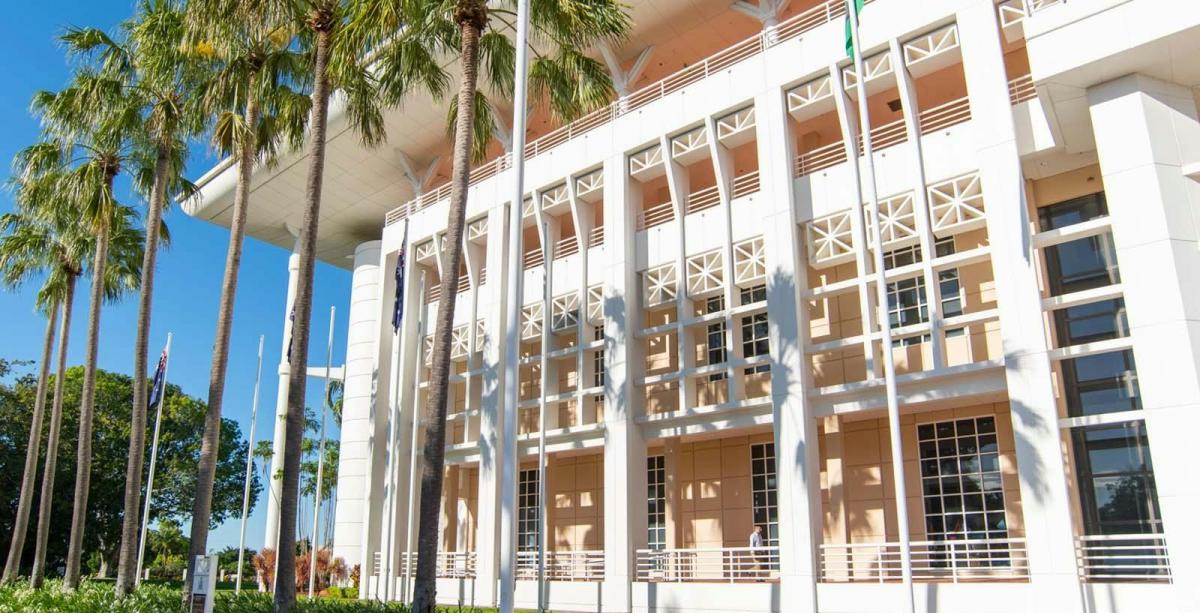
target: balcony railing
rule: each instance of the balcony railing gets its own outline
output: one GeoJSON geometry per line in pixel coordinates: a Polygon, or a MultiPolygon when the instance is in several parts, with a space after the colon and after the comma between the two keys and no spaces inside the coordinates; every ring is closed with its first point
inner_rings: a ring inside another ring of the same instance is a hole
{"type": "Polygon", "coordinates": [[[603,225],[599,225],[591,230],[588,244],[589,248],[602,246],[604,243],[604,229],[603,225]]]}
{"type": "Polygon", "coordinates": [[[524,269],[532,268],[543,264],[544,262],[543,252],[541,248],[536,248],[524,253],[523,263],[524,269]]]}
{"type": "Polygon", "coordinates": [[[726,583],[777,580],[779,568],[779,547],[765,547],[756,549],[746,548],[682,549],[660,550],[641,549],[636,551],[636,581],[647,582],[717,582],[726,583]]]}
{"type": "MultiPolygon", "coordinates": [[[[778,24],[774,29],[764,31],[720,51],[709,57],[655,82],[528,143],[525,149],[526,159],[537,156],[596,128],[609,123],[624,114],[645,106],[747,59],[758,55],[770,47],[795,38],[822,25],[841,19],[845,14],[845,0],[828,0],[778,24]]],[[[447,183],[389,212],[384,225],[391,225],[423,208],[449,197],[450,187],[447,183]]],[[[508,168],[512,164],[507,154],[496,158],[472,170],[469,176],[469,185],[474,185],[508,168]]]]}
{"type": "MultiPolygon", "coordinates": [[[[967,539],[969,540],[916,541],[910,543],[913,580],[935,582],[1026,581],[1029,576],[1027,551],[1024,539],[967,539]]],[[[857,582],[882,583],[902,580],[900,543],[890,542],[821,545],[821,582],[857,582]]]]}
{"type": "MultiPolygon", "coordinates": [[[[476,571],[476,552],[472,551],[464,552],[452,552],[440,551],[437,555],[436,576],[440,578],[474,578],[476,571]]],[[[398,566],[394,573],[398,576],[402,576],[408,573],[415,574],[416,570],[415,566],[418,558],[416,552],[401,552],[398,566]]]]}
{"type": "Polygon", "coordinates": [[[805,176],[833,166],[846,161],[846,154],[843,142],[839,140],[798,155],[796,159],[794,171],[796,176],[805,176]]]}
{"type": "Polygon", "coordinates": [[[736,199],[760,191],[760,182],[759,171],[755,170],[740,176],[735,177],[732,182],[731,198],[736,199]]]}
{"type": "Polygon", "coordinates": [[[555,259],[561,259],[579,252],[579,246],[578,242],[574,236],[569,236],[556,241],[553,255],[555,259]]]}
{"type": "Polygon", "coordinates": [[[964,96],[960,98],[926,110],[921,112],[919,116],[920,133],[925,134],[953,126],[971,119],[970,107],[968,98],[964,96]]]}
{"type": "Polygon", "coordinates": [[[644,209],[639,219],[638,230],[644,230],[649,228],[667,223],[674,220],[673,202],[668,202],[657,204],[644,209]]]}
{"type": "Polygon", "coordinates": [[[1171,574],[1168,554],[1164,536],[1160,534],[1130,534],[1126,535],[1089,535],[1077,537],[1076,543],[1080,574],[1083,580],[1093,582],[1171,582],[1171,574]]]}
{"type": "Polygon", "coordinates": [[[1037,97],[1036,89],[1031,74],[1025,74],[1009,81],[1008,85],[1011,104],[1016,105],[1020,103],[1037,97]]]}
{"type": "MultiPolygon", "coordinates": [[[[604,577],[604,551],[587,550],[589,551],[569,551],[545,552],[545,576],[548,581],[602,581],[604,577]]],[[[538,553],[534,551],[522,551],[517,553],[516,578],[523,580],[536,580],[538,576],[538,553]]]]}
{"type": "Polygon", "coordinates": [[[720,204],[719,189],[714,185],[695,191],[688,196],[686,212],[689,214],[711,208],[720,204]]]}

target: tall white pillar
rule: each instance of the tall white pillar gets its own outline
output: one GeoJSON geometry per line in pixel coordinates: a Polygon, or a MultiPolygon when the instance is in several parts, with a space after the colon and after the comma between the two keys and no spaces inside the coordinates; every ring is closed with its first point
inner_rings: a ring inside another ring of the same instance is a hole
{"type": "Polygon", "coordinates": [[[807,270],[797,237],[798,224],[792,171],[794,156],[783,92],[770,91],[755,98],[756,131],[760,178],[759,206],[763,212],[764,252],[766,266],[771,388],[777,467],[781,601],[789,611],[817,611],[817,552],[821,537],[819,463],[816,423],[811,414],[806,392],[810,389],[809,362],[803,354],[809,336],[807,307],[801,300],[807,270]]]}
{"type": "Polygon", "coordinates": [[[1022,175],[995,8],[992,3],[972,3],[959,11],[957,17],[977,155],[986,210],[986,222],[996,289],[1006,380],[1011,410],[1031,583],[1029,610],[1042,610],[1051,606],[1060,613],[1083,611],[1075,557],[1069,490],[1066,479],[1046,331],[1031,236],[1031,226],[1022,175]]]}
{"type": "Polygon", "coordinates": [[[288,352],[291,341],[293,323],[291,315],[297,289],[299,270],[299,261],[298,244],[288,258],[288,282],[285,306],[283,313],[283,331],[278,372],[279,377],[273,433],[272,453],[269,480],[264,548],[276,549],[278,539],[279,519],[282,484],[281,476],[285,443],[286,418],[290,371],[288,352]]]}
{"type": "Polygon", "coordinates": [[[1088,89],[1088,100],[1124,294],[1138,381],[1173,580],[1180,611],[1200,611],[1200,524],[1195,520],[1200,509],[1200,480],[1196,479],[1194,458],[1195,434],[1200,428],[1200,292],[1196,290],[1200,275],[1200,185],[1183,174],[1183,165],[1200,161],[1200,128],[1195,100],[1190,89],[1135,73],[1088,89]]]}
{"type": "Polygon", "coordinates": [[[375,420],[374,385],[380,339],[386,337],[385,326],[381,326],[381,241],[368,241],[355,248],[351,290],[344,378],[343,400],[334,531],[334,557],[343,559],[350,568],[364,561],[362,534],[365,518],[363,511],[371,496],[370,459],[375,420]]]}
{"type": "Polygon", "coordinates": [[[604,168],[604,210],[606,261],[600,264],[606,268],[607,285],[604,291],[605,355],[608,362],[604,396],[605,445],[604,450],[604,544],[605,574],[602,594],[605,612],[627,613],[632,610],[632,587],[635,549],[646,543],[646,446],[635,418],[644,411],[636,382],[643,374],[642,342],[635,333],[643,324],[636,260],[635,229],[636,213],[626,199],[630,188],[625,159],[622,155],[606,160],[604,168]]]}
{"type": "Polygon", "coordinates": [[[503,410],[504,396],[502,362],[506,347],[505,320],[508,237],[508,206],[500,205],[489,211],[486,250],[487,283],[483,284],[480,306],[486,334],[481,350],[483,374],[481,378],[479,447],[480,453],[476,534],[476,561],[475,604],[484,607],[495,607],[498,600],[501,481],[501,464],[506,456],[505,447],[516,443],[504,432],[503,410]]]}

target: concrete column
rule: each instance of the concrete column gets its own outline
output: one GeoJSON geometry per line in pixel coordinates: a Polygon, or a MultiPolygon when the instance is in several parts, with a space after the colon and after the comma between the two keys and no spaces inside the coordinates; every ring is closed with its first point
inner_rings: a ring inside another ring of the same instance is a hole
{"type": "Polygon", "coordinates": [[[820,498],[817,431],[806,394],[811,387],[809,363],[804,354],[809,335],[807,309],[801,298],[807,271],[800,249],[792,167],[794,154],[783,95],[781,91],[770,91],[755,98],[757,148],[760,170],[760,194],[763,219],[769,330],[771,390],[778,477],[778,500],[781,600],[789,611],[817,611],[817,553],[821,535],[818,522],[820,515],[820,498]]]}
{"type": "Polygon", "coordinates": [[[1195,521],[1200,504],[1200,483],[1195,474],[1195,463],[1185,460],[1194,455],[1195,434],[1200,428],[1200,293],[1196,289],[1200,274],[1200,184],[1184,176],[1183,165],[1200,161],[1200,130],[1195,99],[1188,88],[1135,73],[1088,89],[1088,100],[1121,276],[1156,484],[1179,610],[1200,611],[1200,553],[1194,545],[1200,541],[1200,525],[1195,521]]]}
{"type": "Polygon", "coordinates": [[[334,532],[334,557],[343,559],[350,568],[365,561],[362,537],[364,525],[370,521],[366,513],[372,493],[371,465],[376,421],[374,389],[379,362],[380,338],[386,338],[385,326],[381,325],[382,304],[381,241],[369,241],[358,246],[355,251],[348,328],[344,388],[334,532]]]}
{"type": "Polygon", "coordinates": [[[281,476],[285,442],[286,418],[290,371],[288,355],[292,332],[292,307],[295,300],[299,271],[299,261],[298,244],[288,258],[288,282],[285,306],[283,317],[283,329],[280,358],[278,369],[279,380],[278,384],[274,425],[271,464],[269,479],[264,548],[275,549],[278,541],[279,519],[282,484],[281,476]]]}
{"type": "Polygon", "coordinates": [[[986,221],[996,288],[1006,376],[1013,427],[1027,543],[1031,584],[1029,610],[1041,610],[1051,606],[1061,613],[1083,611],[1076,566],[1069,492],[1066,478],[1046,330],[1031,238],[1031,224],[1022,175],[995,8],[991,3],[975,3],[961,9],[957,15],[965,74],[986,211],[986,221]]]}
{"type": "Polygon", "coordinates": [[[636,265],[636,212],[626,204],[626,194],[632,189],[626,168],[626,158],[622,155],[607,159],[604,169],[604,219],[607,262],[602,264],[607,270],[608,283],[604,290],[605,345],[608,368],[605,387],[604,508],[605,577],[602,594],[605,612],[627,613],[632,610],[631,583],[635,572],[634,559],[635,549],[645,541],[646,446],[635,418],[644,411],[641,389],[635,384],[644,374],[643,341],[636,337],[636,331],[644,324],[636,265]]]}
{"type": "Polygon", "coordinates": [[[501,469],[505,446],[516,443],[505,435],[502,414],[504,395],[501,361],[505,351],[505,317],[508,235],[507,205],[499,205],[489,212],[486,251],[487,281],[482,288],[483,297],[481,301],[486,337],[480,349],[483,373],[481,378],[480,409],[478,500],[476,538],[477,548],[475,594],[477,605],[485,607],[496,606],[498,597],[500,523],[501,469]]]}

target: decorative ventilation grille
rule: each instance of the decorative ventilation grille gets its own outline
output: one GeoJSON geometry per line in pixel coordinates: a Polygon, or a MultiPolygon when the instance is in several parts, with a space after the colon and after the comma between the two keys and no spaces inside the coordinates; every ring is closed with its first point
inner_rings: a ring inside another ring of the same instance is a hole
{"type": "Polygon", "coordinates": [[[522,341],[540,338],[543,326],[543,315],[544,311],[543,304],[539,302],[526,306],[522,308],[521,330],[521,337],[522,341]]]}
{"type": "Polygon", "coordinates": [[[579,316],[579,296],[578,292],[572,292],[552,299],[552,331],[557,332],[574,330],[578,324],[579,316]]]}
{"type": "Polygon", "coordinates": [[[631,155],[629,159],[629,171],[631,176],[636,177],[643,174],[649,174],[651,170],[655,169],[662,164],[662,155],[661,146],[656,144],[631,155]]]}
{"type": "Polygon", "coordinates": [[[807,225],[807,240],[810,264],[818,268],[822,268],[832,266],[853,260],[855,256],[853,239],[851,210],[844,210],[810,221],[807,225]]]}
{"type": "Polygon", "coordinates": [[[787,92],[787,104],[790,112],[795,112],[818,101],[828,98],[832,95],[832,80],[829,73],[802,84],[787,92]]]}
{"type": "MultiPolygon", "coordinates": [[[[881,212],[880,217],[879,230],[884,246],[891,249],[910,245],[919,242],[919,238],[914,207],[913,193],[909,192],[880,200],[879,205],[881,212]]],[[[873,209],[867,205],[866,210],[868,229],[873,222],[873,209]]],[[[868,243],[874,245],[873,230],[867,229],[868,243]]]]}
{"type": "Polygon", "coordinates": [[[433,257],[436,252],[434,241],[431,239],[419,244],[415,248],[415,260],[422,261],[433,257]]]}
{"type": "Polygon", "coordinates": [[[718,140],[723,141],[728,138],[754,128],[755,126],[755,112],[753,106],[749,106],[726,115],[718,119],[716,123],[718,136],[718,140]]]}
{"type": "Polygon", "coordinates": [[[903,47],[904,57],[906,65],[911,66],[925,60],[958,48],[959,46],[958,32],[956,24],[951,24],[919,37],[907,43],[903,47]]]}
{"type": "Polygon", "coordinates": [[[723,257],[719,250],[691,257],[686,260],[686,268],[688,295],[694,297],[698,297],[723,290],[724,284],[724,276],[723,257]]]}
{"type": "Polygon", "coordinates": [[[644,276],[644,306],[651,307],[666,303],[675,300],[677,296],[677,276],[676,269],[673,263],[646,270],[644,276]]]}
{"type": "Polygon", "coordinates": [[[734,269],[735,275],[735,284],[742,287],[764,279],[766,275],[765,252],[764,243],[762,237],[758,237],[738,243],[733,246],[734,269]]]}
{"type": "Polygon", "coordinates": [[[978,173],[973,173],[928,186],[928,191],[932,228],[935,235],[940,238],[984,226],[986,222],[984,201],[978,173]]]}
{"type": "Polygon", "coordinates": [[[700,126],[683,134],[676,136],[671,139],[671,152],[673,158],[680,158],[685,156],[690,153],[700,150],[707,150],[708,140],[707,130],[704,126],[700,126]]]}
{"type": "Polygon", "coordinates": [[[469,333],[470,329],[469,325],[463,325],[457,327],[452,330],[451,341],[451,358],[456,360],[461,359],[465,359],[469,353],[469,333]]]}
{"type": "Polygon", "coordinates": [[[587,293],[587,322],[593,324],[599,324],[603,323],[603,289],[602,285],[596,285],[588,288],[587,293]]]}
{"type": "Polygon", "coordinates": [[[575,186],[577,197],[584,198],[600,192],[603,188],[603,169],[599,169],[575,179],[575,186]]]}
{"type": "Polygon", "coordinates": [[[487,232],[487,217],[482,217],[469,223],[466,229],[467,241],[473,241],[485,237],[487,232]]]}
{"type": "MultiPolygon", "coordinates": [[[[880,77],[888,75],[893,72],[893,68],[891,58],[891,53],[884,51],[863,60],[863,65],[866,76],[866,82],[872,81],[880,77]]],[[[843,68],[843,85],[845,89],[850,90],[857,85],[857,77],[853,65],[843,68]]]]}
{"type": "Polygon", "coordinates": [[[540,194],[542,210],[545,210],[558,205],[567,203],[569,199],[569,195],[566,182],[557,185],[544,191],[540,194]]]}

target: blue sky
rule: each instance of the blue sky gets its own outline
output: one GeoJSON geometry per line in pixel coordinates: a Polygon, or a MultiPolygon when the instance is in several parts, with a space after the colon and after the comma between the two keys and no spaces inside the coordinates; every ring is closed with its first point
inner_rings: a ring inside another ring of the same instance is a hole
{"type": "MultiPolygon", "coordinates": [[[[173,238],[171,246],[159,255],[151,335],[151,369],[169,331],[175,333],[168,379],[191,395],[205,400],[228,231],[189,217],[176,206],[165,217],[173,238]]],[[[54,37],[69,25],[111,28],[131,14],[135,0],[58,0],[51,2],[12,2],[0,27],[0,82],[6,84],[0,96],[0,163],[7,165],[15,153],[37,139],[38,125],[28,112],[28,103],[35,90],[60,88],[68,79],[68,65],[54,37]]],[[[257,439],[271,437],[278,376],[287,275],[288,252],[247,237],[241,268],[224,401],[224,416],[239,421],[244,436],[248,435],[258,335],[265,335],[264,362],[257,439]]],[[[343,363],[351,275],[346,271],[322,264],[316,269],[310,365],[325,365],[329,307],[336,306],[334,365],[343,363]]],[[[0,291],[0,321],[4,321],[0,358],[38,360],[45,321],[33,311],[33,296],[39,284],[36,280],[16,293],[0,291]]],[[[130,374],[137,313],[136,296],[132,295],[119,304],[103,309],[99,363],[102,369],[130,374]]],[[[71,365],[81,364],[85,352],[87,284],[78,289],[68,360],[71,365]]],[[[258,550],[264,539],[265,491],[247,525],[247,545],[258,550]]],[[[194,180],[216,161],[203,142],[193,147],[187,175],[194,180]]],[[[210,535],[209,547],[216,549],[238,544],[238,522],[235,517],[210,535]]],[[[321,381],[309,380],[308,406],[321,406],[321,381]]],[[[0,214],[12,210],[11,194],[0,192],[0,214]]],[[[118,195],[127,203],[143,205],[127,191],[118,195]]]]}

